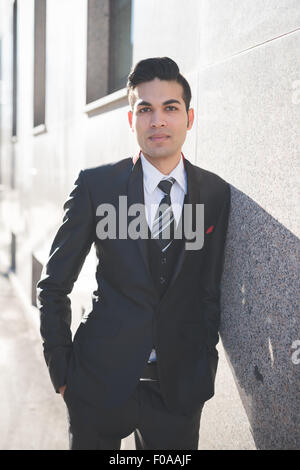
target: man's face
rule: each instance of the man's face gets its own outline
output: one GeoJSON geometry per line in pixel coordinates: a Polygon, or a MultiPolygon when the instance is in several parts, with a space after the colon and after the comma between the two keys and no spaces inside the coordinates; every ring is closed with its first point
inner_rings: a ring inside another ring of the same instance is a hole
{"type": "Polygon", "coordinates": [[[154,80],[137,85],[133,92],[135,95],[135,102],[133,111],[128,111],[128,118],[131,129],[136,135],[139,146],[145,156],[155,159],[159,158],[163,159],[175,157],[180,155],[181,149],[186,137],[187,130],[191,129],[194,118],[194,113],[192,108],[187,113],[183,97],[183,89],[181,85],[175,81],[168,81],[155,78],[154,80]]]}

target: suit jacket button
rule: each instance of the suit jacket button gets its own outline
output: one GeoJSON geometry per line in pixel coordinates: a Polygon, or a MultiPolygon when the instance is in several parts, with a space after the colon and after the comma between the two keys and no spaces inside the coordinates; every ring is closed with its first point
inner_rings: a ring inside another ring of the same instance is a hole
{"type": "Polygon", "coordinates": [[[160,283],[163,284],[166,282],[166,278],[162,276],[160,276],[160,283]]]}

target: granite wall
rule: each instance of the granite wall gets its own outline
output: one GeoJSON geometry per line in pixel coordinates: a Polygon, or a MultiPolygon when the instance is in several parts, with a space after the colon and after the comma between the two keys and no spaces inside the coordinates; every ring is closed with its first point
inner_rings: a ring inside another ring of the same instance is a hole
{"type": "Polygon", "coordinates": [[[299,386],[300,382],[299,299],[299,242],[296,236],[244,193],[232,186],[232,206],[226,250],[226,259],[223,279],[222,314],[221,335],[228,362],[230,366],[251,426],[254,441],[258,449],[300,449],[300,439],[299,386]]]}

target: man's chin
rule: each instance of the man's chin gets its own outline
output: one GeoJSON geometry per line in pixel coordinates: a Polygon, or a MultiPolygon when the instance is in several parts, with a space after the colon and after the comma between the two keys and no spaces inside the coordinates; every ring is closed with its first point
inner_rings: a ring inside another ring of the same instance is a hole
{"type": "Polygon", "coordinates": [[[156,148],[158,149],[149,149],[149,151],[145,150],[144,152],[142,149],[143,154],[146,154],[148,157],[157,159],[162,158],[167,158],[173,155],[175,153],[169,152],[171,151],[166,149],[160,148],[156,148]]]}

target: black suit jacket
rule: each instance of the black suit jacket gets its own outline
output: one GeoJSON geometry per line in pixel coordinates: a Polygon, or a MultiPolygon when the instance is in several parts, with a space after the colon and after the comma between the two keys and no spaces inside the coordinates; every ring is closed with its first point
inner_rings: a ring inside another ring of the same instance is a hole
{"type": "Polygon", "coordinates": [[[215,375],[218,361],[217,345],[220,314],[220,284],[230,203],[230,185],[220,177],[196,166],[184,159],[187,174],[188,204],[204,204],[204,244],[201,250],[182,250],[168,288],[163,297],[159,298],[149,268],[146,245],[148,241],[141,239],[98,239],[96,232],[96,226],[101,217],[96,215],[98,204],[109,203],[117,208],[120,194],[127,196],[128,208],[132,203],[144,203],[143,175],[140,157],[135,164],[130,157],[117,162],[80,171],[73,190],[65,203],[63,222],[54,238],[49,257],[37,286],[37,300],[40,311],[41,329],[45,358],[55,390],[66,384],[72,394],[100,408],[120,405],[126,401],[138,383],[153,346],[156,350],[160,387],[166,405],[170,411],[184,414],[193,412],[200,404],[213,396],[215,375]],[[77,329],[73,341],[70,328],[71,318],[70,293],[92,244],[94,243],[98,260],[96,275],[98,288],[93,294],[93,309],[77,329]]]}

